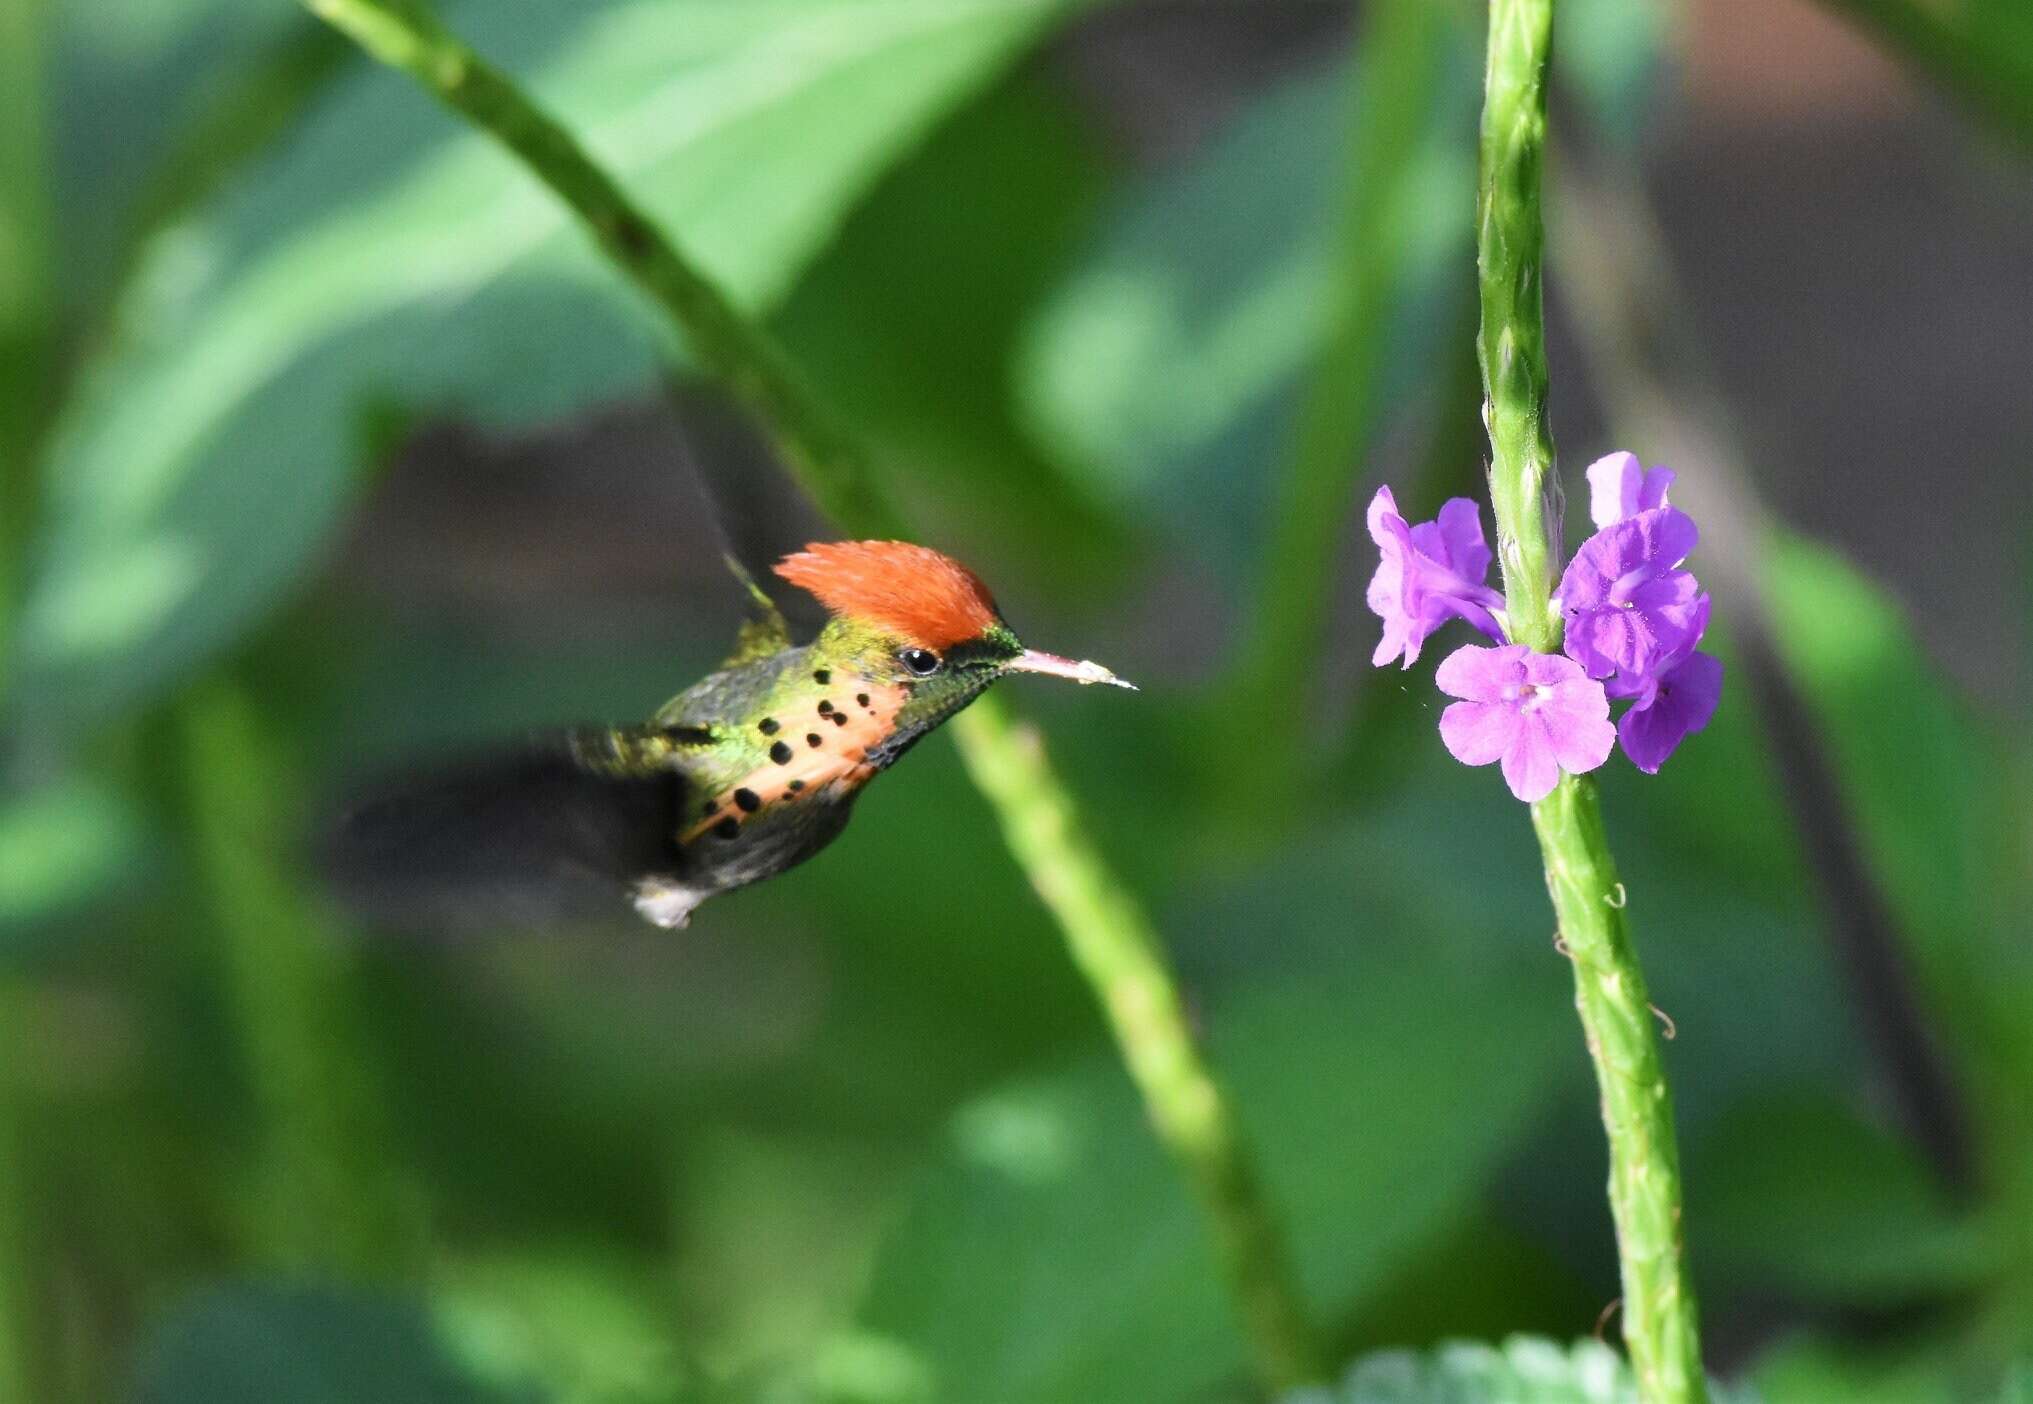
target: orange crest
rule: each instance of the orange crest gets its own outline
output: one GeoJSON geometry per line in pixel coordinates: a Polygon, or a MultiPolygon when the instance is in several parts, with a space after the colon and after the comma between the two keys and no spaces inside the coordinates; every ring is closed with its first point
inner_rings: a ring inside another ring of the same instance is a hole
{"type": "Polygon", "coordinates": [[[970,570],[945,555],[925,547],[895,540],[808,544],[804,551],[785,557],[775,568],[775,574],[815,596],[829,611],[889,628],[923,647],[939,650],[980,635],[1000,618],[985,584],[970,570]]]}

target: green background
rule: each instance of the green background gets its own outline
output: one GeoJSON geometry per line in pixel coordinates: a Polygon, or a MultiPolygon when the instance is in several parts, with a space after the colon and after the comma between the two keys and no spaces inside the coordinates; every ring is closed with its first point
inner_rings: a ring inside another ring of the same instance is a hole
{"type": "MultiPolygon", "coordinates": [[[[0,870],[0,1388],[32,1401],[1164,1401],[1250,1398],[1247,1359],[1183,1181],[1156,1144],[1083,986],[944,738],[915,750],[822,859],[662,933],[638,924],[448,937],[362,928],[297,861],[301,839],[363,775],[554,723],[641,718],[723,655],[743,601],[717,561],[721,532],[761,556],[821,531],[631,290],[507,157],[289,7],[210,0],[0,0],[0,469],[7,477],[0,870]]],[[[1015,680],[1107,855],[1163,930],[1339,1359],[1460,1339],[1587,1339],[1617,1291],[1601,1132],[1526,820],[1494,776],[1447,761],[1426,670],[1371,672],[1360,503],[1387,477],[1413,517],[1481,487],[1472,355],[1472,155],[1482,39],[1474,6],[1385,35],[1337,6],[1069,6],[1049,0],[472,0],[444,17],[566,121],[739,303],[770,323],[819,395],[868,443],[927,540],[977,566],[1028,643],[1102,661],[1145,686],[1135,697],[1015,680]]],[[[2033,33],[2011,0],[1943,7],[1937,33],[1887,4],[1792,10],[1567,0],[1556,45],[1552,389],[1577,542],[1587,460],[1618,446],[1679,468],[1731,678],[1718,717],[1653,780],[1612,759],[1604,799],[1680,1102],[1691,1258],[1715,1373],[1770,1400],[2019,1400],[2033,1379],[2033,942],[2028,939],[2025,460],[2033,33]],[[1923,168],[1948,192],[1931,209],[1884,195],[1923,168]],[[1743,55],[1798,44],[1781,79],[1743,55]]],[[[1605,1356],[1529,1342],[1366,1360],[1337,1398],[1613,1398],[1605,1356]]]]}

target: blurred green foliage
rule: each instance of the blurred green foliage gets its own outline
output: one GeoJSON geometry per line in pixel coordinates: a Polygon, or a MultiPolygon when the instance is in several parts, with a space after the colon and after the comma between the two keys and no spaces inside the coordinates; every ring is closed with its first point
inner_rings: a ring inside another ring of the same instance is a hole
{"type": "MultiPolygon", "coordinates": [[[[821,860],[666,934],[629,926],[458,943],[354,930],[296,863],[296,838],[364,768],[553,722],[643,715],[717,657],[736,603],[668,440],[639,434],[618,470],[596,440],[616,405],[654,406],[684,356],[527,177],[412,91],[274,6],[3,0],[1,338],[7,516],[0,887],[0,1393],[46,1401],[1125,1401],[1247,1398],[1245,1357],[1184,1186],[1149,1136],[1081,985],[944,743],[925,746],[868,796],[853,832],[821,860]]],[[[1023,627],[1153,684],[1138,699],[1032,696],[1099,835],[1169,938],[1340,1358],[1358,1362],[1323,1400],[1620,1399],[1609,1354],[1582,1344],[1616,1288],[1592,1098],[1527,828],[1486,776],[1445,763],[1423,679],[1365,678],[1360,736],[1346,735],[1345,657],[1368,652],[1365,619],[1338,594],[1317,668],[1258,726],[1302,738],[1291,787],[1252,786],[1255,751],[1202,724],[1223,698],[1303,397],[1332,339],[1363,108],[1340,32],[1245,99],[1197,149],[1150,166],[1126,157],[1065,54],[1099,18],[1049,0],[615,0],[569,5],[451,5],[446,18],[562,115],[744,306],[768,315],[814,387],[871,443],[941,542],[982,567],[1023,627]]],[[[1683,1111],[1691,1251],[1720,1370],[1776,1399],[2007,1399],[2033,1341],[2033,1039],[2025,737],[1950,688],[1865,563],[1782,533],[1756,564],[1779,652],[1834,768],[1844,812],[1803,814],[1786,790],[1739,649],[1719,717],[1656,781],[1612,768],[1605,789],[1683,1111]],[[1851,993],[1801,826],[1836,824],[1894,911],[1918,1001],[1966,1105],[1975,1172],[1959,1183],[1905,1127],[1851,993]]],[[[1448,455],[1469,268],[1475,43],[1464,27],[1402,152],[1363,455],[1426,511],[1474,475],[1448,455]]],[[[1603,122],[1656,110],[1671,7],[1594,23],[1576,2],[1570,78],[1603,122]]]]}

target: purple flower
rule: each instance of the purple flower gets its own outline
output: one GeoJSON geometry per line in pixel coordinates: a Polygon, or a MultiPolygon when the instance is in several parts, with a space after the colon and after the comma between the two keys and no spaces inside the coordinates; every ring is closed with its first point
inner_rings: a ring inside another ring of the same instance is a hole
{"type": "Polygon", "coordinates": [[[1380,549],[1381,561],[1367,588],[1367,605],[1384,620],[1383,634],[1373,656],[1373,665],[1382,666],[1402,653],[1405,669],[1415,663],[1426,637],[1450,617],[1461,617],[1493,640],[1501,641],[1503,636],[1490,611],[1503,605],[1501,594],[1483,584],[1492,558],[1483,535],[1476,506],[1469,498],[1453,498],[1443,505],[1435,522],[1410,525],[1398,514],[1390,488],[1379,488],[1367,512],[1368,530],[1380,549]]]}
{"type": "Polygon", "coordinates": [[[1463,699],[1446,707],[1439,724],[1443,741],[1455,759],[1472,766],[1500,760],[1504,778],[1515,797],[1531,803],[1553,790],[1562,769],[1579,775],[1604,763],[1618,734],[1608,720],[1609,704],[1602,684],[1586,676],[1581,667],[1566,657],[1535,652],[1523,644],[1489,648],[1471,645],[1455,650],[1436,670],[1436,682],[1445,693],[1463,699]]]}
{"type": "Polygon", "coordinates": [[[1651,702],[1632,707],[1619,722],[1618,734],[1627,757],[1641,770],[1654,775],[1686,735],[1704,729],[1718,705],[1723,676],[1722,662],[1708,654],[1694,652],[1657,680],[1651,702]]]}
{"type": "Polygon", "coordinates": [[[1705,727],[1718,706],[1723,674],[1721,661],[1693,650],[1706,628],[1709,610],[1708,599],[1704,595],[1686,645],[1660,663],[1656,673],[1628,680],[1620,677],[1606,685],[1609,697],[1633,697],[1634,703],[1618,724],[1618,735],[1627,757],[1641,770],[1654,775],[1686,736],[1705,727]]]}
{"type": "Polygon", "coordinates": [[[1667,506],[1668,491],[1675,479],[1674,471],[1663,466],[1645,470],[1636,455],[1628,452],[1618,452],[1604,456],[1589,466],[1585,474],[1591,488],[1591,517],[1597,528],[1608,528],[1643,511],[1667,506]]]}
{"type": "Polygon", "coordinates": [[[1691,518],[1671,507],[1646,509],[1598,531],[1575,553],[1556,592],[1566,620],[1565,651],[1590,677],[1605,678],[1617,673],[1634,682],[1654,672],[1662,662],[1697,638],[1696,615],[1705,619],[1705,600],[1693,575],[1679,567],[1696,543],[1699,533],[1691,518]]]}

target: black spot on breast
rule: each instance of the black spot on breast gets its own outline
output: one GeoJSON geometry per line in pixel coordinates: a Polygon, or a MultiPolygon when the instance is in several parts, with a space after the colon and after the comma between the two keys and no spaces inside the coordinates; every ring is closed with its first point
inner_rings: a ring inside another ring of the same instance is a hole
{"type": "Polygon", "coordinates": [[[833,705],[829,699],[821,699],[817,705],[817,711],[822,716],[830,714],[833,710],[833,705]]]}
{"type": "Polygon", "coordinates": [[[757,726],[763,735],[774,735],[779,729],[779,724],[775,718],[763,718],[757,726]]]}
{"type": "Polygon", "coordinates": [[[740,831],[740,823],[738,819],[730,815],[719,822],[712,830],[716,837],[725,840],[730,840],[736,837],[740,831]]]}
{"type": "Polygon", "coordinates": [[[864,692],[856,694],[856,701],[858,705],[865,709],[869,709],[871,704],[871,699],[869,694],[864,692]]]}
{"type": "Polygon", "coordinates": [[[825,669],[819,669],[812,674],[815,682],[822,686],[830,685],[831,677],[830,671],[825,669]]]}
{"type": "Polygon", "coordinates": [[[830,718],[836,725],[844,727],[848,722],[848,715],[844,712],[835,712],[830,714],[830,718]]]}
{"type": "Polygon", "coordinates": [[[779,765],[786,764],[792,759],[794,753],[789,745],[782,741],[777,741],[771,747],[769,753],[771,759],[779,765]]]}
{"type": "Polygon", "coordinates": [[[809,747],[816,749],[822,745],[822,739],[820,735],[816,733],[807,733],[805,738],[809,747]]]}
{"type": "Polygon", "coordinates": [[[805,780],[793,778],[789,781],[787,785],[788,790],[794,793],[802,791],[805,787],[805,780]]]}
{"type": "Polygon", "coordinates": [[[737,807],[748,813],[755,813],[761,806],[761,799],[755,792],[744,787],[736,789],[733,795],[733,799],[737,807]]]}

